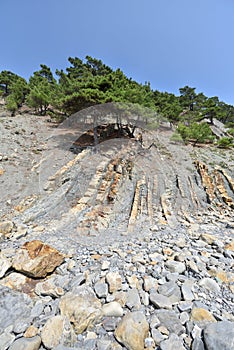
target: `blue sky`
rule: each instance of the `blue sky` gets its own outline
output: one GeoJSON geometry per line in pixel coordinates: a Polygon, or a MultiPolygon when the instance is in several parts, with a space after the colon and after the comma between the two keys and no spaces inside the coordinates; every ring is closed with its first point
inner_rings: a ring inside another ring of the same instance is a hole
{"type": "Polygon", "coordinates": [[[179,94],[179,88],[188,85],[196,88],[198,92],[203,92],[208,96],[217,96],[223,101],[234,105],[234,0],[0,0],[1,45],[0,62],[0,70],[10,70],[28,79],[33,72],[39,69],[42,62],[53,69],[64,69],[69,65],[68,56],[83,58],[87,55],[100,59],[114,69],[119,68],[128,76],[143,83],[149,80],[153,89],[179,94]]]}

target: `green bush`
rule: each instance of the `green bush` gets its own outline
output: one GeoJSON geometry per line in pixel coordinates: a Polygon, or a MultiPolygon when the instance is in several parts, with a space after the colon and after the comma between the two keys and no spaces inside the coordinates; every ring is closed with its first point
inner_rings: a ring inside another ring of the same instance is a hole
{"type": "Polygon", "coordinates": [[[218,147],[221,148],[227,148],[232,147],[233,143],[233,138],[227,137],[222,137],[224,138],[219,139],[217,143],[218,147]]]}

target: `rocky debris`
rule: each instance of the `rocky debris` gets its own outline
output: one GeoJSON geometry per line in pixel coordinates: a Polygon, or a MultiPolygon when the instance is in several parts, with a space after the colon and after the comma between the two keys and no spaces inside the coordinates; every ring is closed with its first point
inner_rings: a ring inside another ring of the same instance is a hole
{"type": "Polygon", "coordinates": [[[38,278],[44,277],[48,274],[54,271],[54,269],[62,263],[65,257],[55,249],[49,246],[38,240],[33,240],[35,241],[27,242],[18,250],[17,250],[12,262],[12,265],[15,270],[23,273],[31,277],[38,278]]]}
{"type": "MultiPolygon", "coordinates": [[[[129,239],[127,244],[123,241],[116,242],[113,246],[85,246],[78,244],[63,257],[63,263],[56,267],[48,276],[32,280],[21,272],[14,272],[11,267],[5,271],[5,275],[0,279],[1,291],[0,327],[2,331],[0,338],[0,348],[13,349],[24,347],[30,349],[70,349],[74,348],[89,349],[168,349],[177,348],[183,350],[216,349],[213,344],[221,344],[219,349],[231,349],[233,337],[232,331],[234,323],[233,306],[233,273],[230,268],[233,264],[232,246],[234,241],[230,235],[211,235],[209,229],[204,233],[189,234],[187,230],[182,229],[178,232],[171,229],[163,230],[156,233],[129,239]],[[218,340],[221,333],[227,335],[218,340]]],[[[10,261],[22,246],[19,239],[19,249],[12,240],[12,248],[8,247],[10,242],[3,243],[2,256],[10,261]]],[[[56,240],[56,248],[64,251],[63,243],[56,240]]],[[[45,231],[36,231],[43,236],[45,231]]]]}
{"type": "MultiPolygon", "coordinates": [[[[191,150],[199,161],[196,169],[188,158],[188,148],[179,150],[170,144],[168,135],[154,135],[155,147],[140,149],[134,141],[117,150],[106,149],[104,143],[100,148],[100,153],[83,152],[74,157],[66,153],[66,164],[56,163],[60,155],[64,160],[64,150],[53,149],[54,167],[48,166],[48,177],[40,172],[41,198],[37,198],[38,177],[41,164],[39,157],[45,145],[39,144],[36,136],[28,131],[24,132],[20,126],[20,116],[11,121],[0,123],[0,130],[5,136],[11,133],[13,146],[9,145],[0,152],[9,159],[0,161],[4,168],[1,178],[6,189],[6,195],[2,197],[0,232],[1,243],[0,268],[0,349],[55,350],[85,349],[104,350],[138,349],[159,350],[200,350],[233,349],[234,302],[233,241],[234,228],[232,207],[228,196],[233,200],[232,160],[230,155],[224,171],[219,169],[219,176],[210,169],[210,158],[205,151],[198,158],[195,150],[191,150]],[[25,180],[19,178],[23,161],[25,180]],[[11,174],[12,169],[17,169],[12,175],[11,183],[4,174],[11,174]],[[27,138],[33,146],[28,150],[27,138]],[[24,181],[30,185],[23,188],[24,181]]],[[[220,164],[224,158],[214,155],[220,164]]]]}

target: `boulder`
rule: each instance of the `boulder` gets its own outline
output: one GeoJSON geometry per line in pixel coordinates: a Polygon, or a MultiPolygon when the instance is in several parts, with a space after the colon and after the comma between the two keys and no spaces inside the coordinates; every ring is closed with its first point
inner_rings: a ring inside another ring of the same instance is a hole
{"type": "Polygon", "coordinates": [[[63,344],[61,345],[73,346],[76,340],[76,336],[70,323],[67,317],[58,315],[49,319],[46,323],[42,329],[41,334],[41,338],[44,345],[47,349],[52,349],[61,343],[63,344]]]}
{"type": "Polygon", "coordinates": [[[27,242],[17,251],[12,263],[15,270],[25,274],[31,277],[37,278],[41,278],[46,277],[46,275],[54,271],[55,268],[61,264],[64,260],[64,255],[52,247],[49,246],[38,240],[32,240],[34,241],[27,242]]]}
{"type": "Polygon", "coordinates": [[[61,299],[59,306],[60,307],[61,315],[67,316],[70,321],[74,326],[76,334],[79,334],[83,332],[87,329],[91,329],[101,318],[102,314],[101,307],[102,307],[101,302],[96,298],[95,294],[91,288],[86,286],[82,286],[75,289],[75,291],[66,293],[61,299]]]}
{"type": "Polygon", "coordinates": [[[212,323],[206,326],[204,330],[204,340],[206,347],[207,350],[229,350],[234,349],[234,322],[224,321],[220,321],[222,322],[212,323]]]}
{"type": "Polygon", "coordinates": [[[144,314],[139,311],[131,312],[126,314],[121,321],[117,327],[115,331],[115,335],[116,339],[128,349],[131,350],[140,350],[144,349],[144,343],[145,339],[148,335],[149,329],[149,325],[144,314]]]}

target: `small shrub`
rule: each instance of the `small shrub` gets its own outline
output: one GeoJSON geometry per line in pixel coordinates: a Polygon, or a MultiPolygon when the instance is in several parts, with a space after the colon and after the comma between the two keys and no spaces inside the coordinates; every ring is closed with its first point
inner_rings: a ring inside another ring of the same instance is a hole
{"type": "Polygon", "coordinates": [[[221,148],[228,148],[232,147],[233,143],[233,138],[228,137],[224,137],[220,139],[217,142],[218,147],[221,148]]]}

